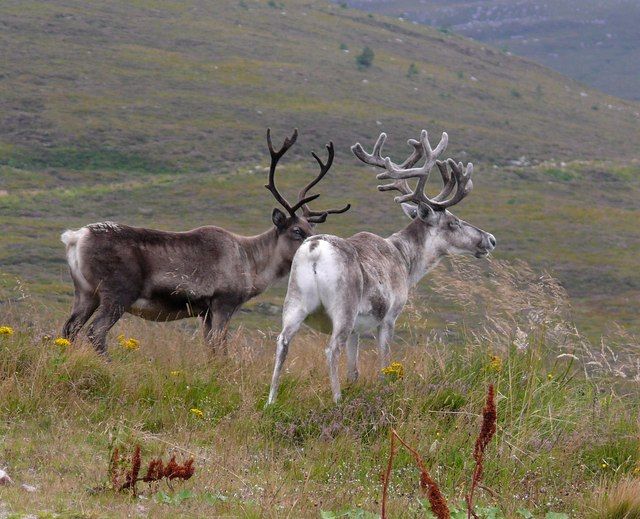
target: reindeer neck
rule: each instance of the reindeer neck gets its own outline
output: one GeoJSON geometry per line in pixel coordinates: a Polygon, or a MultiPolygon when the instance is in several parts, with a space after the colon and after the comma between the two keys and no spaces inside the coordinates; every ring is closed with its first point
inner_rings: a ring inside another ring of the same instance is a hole
{"type": "Polygon", "coordinates": [[[272,228],[256,236],[245,237],[241,240],[241,244],[245,252],[250,267],[247,273],[249,280],[251,296],[256,295],[262,292],[274,281],[278,278],[286,274],[290,265],[285,265],[283,260],[277,252],[277,246],[278,240],[276,228],[272,228]]]}
{"type": "Polygon", "coordinates": [[[421,278],[437,265],[442,257],[442,254],[438,252],[435,246],[430,247],[430,243],[433,239],[432,235],[425,231],[424,224],[420,221],[415,219],[404,228],[387,238],[400,252],[406,264],[409,284],[413,286],[419,282],[421,278]]]}

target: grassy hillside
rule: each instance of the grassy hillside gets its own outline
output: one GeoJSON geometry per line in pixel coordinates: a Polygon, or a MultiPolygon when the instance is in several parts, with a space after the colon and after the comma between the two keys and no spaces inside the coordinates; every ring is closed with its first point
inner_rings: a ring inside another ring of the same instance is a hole
{"type": "MultiPolygon", "coordinates": [[[[321,228],[344,235],[362,229],[390,233],[405,221],[389,196],[376,193],[374,175],[358,164],[347,150],[356,139],[371,144],[381,129],[390,133],[389,152],[406,154],[404,140],[426,126],[434,134],[446,129],[451,137],[451,155],[476,162],[476,190],[457,212],[499,237],[498,258],[523,258],[558,275],[574,298],[579,321],[598,333],[612,317],[633,325],[639,307],[635,258],[638,252],[638,165],[633,159],[640,136],[639,106],[590,91],[549,70],[454,35],[321,2],[165,2],[159,5],[142,2],[7,2],[1,6],[3,29],[0,38],[7,64],[0,78],[0,216],[4,233],[0,235],[3,299],[11,299],[17,276],[33,294],[67,306],[71,290],[58,237],[62,229],[108,218],[131,224],[181,230],[210,222],[248,233],[265,229],[273,202],[262,187],[265,161],[264,129],[270,124],[279,139],[295,125],[301,128],[301,140],[282,169],[291,192],[310,174],[309,151],[320,149],[329,138],[336,142],[338,157],[323,197],[337,203],[348,197],[355,205],[352,211],[321,228]],[[354,57],[367,44],[376,52],[372,67],[358,70],[354,57]],[[409,64],[414,63],[419,73],[407,78],[409,64]]],[[[265,296],[275,302],[281,300],[281,288],[265,296]]]]}
{"type": "Polygon", "coordinates": [[[304,130],[301,149],[332,137],[343,155],[356,138],[370,140],[381,129],[403,136],[426,126],[435,133],[447,129],[453,136],[452,152],[466,151],[475,161],[502,161],[525,155],[542,160],[632,156],[640,136],[639,107],[589,90],[586,98],[579,94],[585,88],[549,70],[470,41],[431,29],[345,9],[327,2],[300,0],[285,2],[225,0],[216,3],[196,0],[185,2],[3,2],[0,41],[5,59],[0,85],[0,162],[30,167],[115,168],[153,171],[202,170],[261,157],[264,128],[269,125],[282,129],[297,126],[304,130]],[[357,69],[353,58],[367,44],[376,54],[372,68],[364,72],[357,69]],[[411,62],[421,71],[415,79],[405,77],[411,62]]]}
{"type": "Polygon", "coordinates": [[[640,21],[640,5],[632,0],[612,0],[605,2],[590,0],[578,2],[526,0],[515,1],[460,0],[456,1],[422,0],[350,0],[348,5],[392,16],[400,16],[467,36],[521,56],[526,56],[586,84],[613,95],[640,101],[640,39],[637,28],[640,21]]]}

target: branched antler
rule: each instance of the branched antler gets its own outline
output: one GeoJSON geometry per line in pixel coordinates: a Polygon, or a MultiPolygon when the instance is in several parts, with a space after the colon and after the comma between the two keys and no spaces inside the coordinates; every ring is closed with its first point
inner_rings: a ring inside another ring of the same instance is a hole
{"type": "MultiPolygon", "coordinates": [[[[275,184],[275,173],[277,165],[280,159],[293,145],[296,141],[298,136],[298,129],[296,128],[290,137],[285,138],[284,142],[280,149],[276,151],[273,146],[271,138],[271,129],[267,128],[267,142],[271,158],[270,168],[268,182],[265,186],[272,194],[276,200],[283,206],[292,217],[295,215],[295,210],[278,190],[275,184]]],[[[314,199],[319,197],[319,195],[315,195],[302,201],[304,204],[314,199]]],[[[296,206],[296,209],[300,207],[299,202],[296,206]]]]}
{"type": "Polygon", "coordinates": [[[298,132],[297,127],[294,131],[291,137],[285,138],[283,145],[278,151],[274,150],[271,138],[271,131],[269,127],[267,130],[267,143],[271,157],[271,161],[269,175],[269,180],[265,187],[272,193],[274,197],[285,209],[291,217],[295,216],[295,212],[300,209],[303,209],[303,214],[309,222],[318,223],[324,222],[329,214],[338,214],[343,213],[350,209],[350,203],[341,209],[333,209],[322,211],[312,211],[307,204],[312,201],[318,198],[320,194],[307,196],[308,191],[318,183],[328,172],[333,162],[334,154],[334,147],[332,141],[327,145],[328,155],[327,163],[323,163],[321,159],[314,153],[311,153],[320,166],[320,174],[315,178],[300,191],[297,202],[292,206],[277,189],[275,183],[275,171],[279,160],[297,140],[298,132]]]}
{"type": "MultiPolygon", "coordinates": [[[[360,143],[356,143],[351,149],[358,159],[367,164],[382,168],[385,168],[385,160],[381,155],[382,148],[386,140],[387,136],[383,131],[378,138],[371,154],[366,153],[360,143]]],[[[408,139],[408,144],[414,148],[412,154],[398,167],[403,168],[413,167],[423,156],[423,149],[421,143],[413,139],[408,139]]],[[[409,194],[411,190],[406,180],[397,180],[388,184],[378,186],[379,191],[397,190],[404,194],[409,194]]]]}
{"type": "MultiPolygon", "coordinates": [[[[333,142],[330,142],[326,147],[329,155],[325,164],[314,151],[312,155],[318,163],[320,167],[320,173],[308,184],[299,192],[298,199],[304,201],[308,191],[318,183],[328,172],[332,165],[335,153],[333,142]]],[[[306,203],[299,202],[295,205],[301,207],[304,215],[309,222],[318,223],[324,222],[329,214],[340,214],[349,210],[352,205],[348,204],[340,209],[332,209],[321,211],[314,211],[310,209],[306,203]]]]}
{"type": "Polygon", "coordinates": [[[393,182],[378,186],[378,190],[383,191],[397,190],[402,195],[395,198],[395,202],[414,202],[418,204],[422,203],[429,206],[435,210],[441,211],[456,204],[468,194],[472,188],[471,174],[473,170],[473,165],[468,163],[464,172],[462,163],[456,163],[452,158],[444,162],[437,159],[446,149],[448,142],[448,135],[444,131],[437,146],[434,150],[429,141],[427,131],[422,130],[419,142],[412,139],[407,142],[414,147],[413,153],[400,166],[393,163],[389,157],[383,158],[381,154],[382,147],[386,139],[386,134],[382,133],[376,142],[371,154],[366,153],[359,142],[351,148],[354,154],[364,163],[386,169],[383,173],[377,175],[378,179],[392,179],[393,182]],[[434,165],[438,166],[443,182],[443,188],[437,196],[430,198],[423,192],[434,165]],[[407,179],[418,178],[416,188],[412,190],[407,179]],[[425,156],[425,163],[419,167],[414,167],[417,162],[425,156]],[[455,193],[451,198],[447,199],[455,189],[455,193]]]}

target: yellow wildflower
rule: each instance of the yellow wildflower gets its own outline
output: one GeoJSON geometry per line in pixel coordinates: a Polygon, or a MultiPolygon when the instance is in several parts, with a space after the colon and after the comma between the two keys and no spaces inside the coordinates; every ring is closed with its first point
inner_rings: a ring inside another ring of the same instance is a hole
{"type": "Polygon", "coordinates": [[[54,344],[61,347],[62,348],[66,348],[67,346],[71,346],[71,341],[68,339],[63,338],[65,337],[59,337],[52,343],[54,344]]]}
{"type": "Polygon", "coordinates": [[[490,361],[488,365],[488,369],[497,373],[501,372],[503,365],[503,361],[501,357],[495,355],[490,357],[490,361]]]}
{"type": "Polygon", "coordinates": [[[402,364],[398,362],[394,362],[380,371],[385,375],[387,375],[393,378],[403,378],[404,374],[404,368],[402,364]]]}
{"type": "Polygon", "coordinates": [[[14,329],[8,326],[0,326],[0,335],[5,335],[10,336],[14,334],[14,329]]]}
{"type": "Polygon", "coordinates": [[[133,338],[127,338],[123,335],[118,335],[117,339],[120,345],[124,348],[128,350],[135,350],[139,348],[140,344],[138,340],[133,338]]]}
{"type": "Polygon", "coordinates": [[[174,370],[170,372],[171,377],[172,376],[175,377],[179,376],[182,372],[179,370],[174,370]]]}
{"type": "Polygon", "coordinates": [[[553,379],[554,377],[552,373],[548,373],[547,378],[549,381],[553,379]]]}
{"type": "Polygon", "coordinates": [[[201,410],[197,408],[191,408],[190,411],[190,413],[194,416],[198,418],[203,418],[204,416],[204,412],[201,410]]]}

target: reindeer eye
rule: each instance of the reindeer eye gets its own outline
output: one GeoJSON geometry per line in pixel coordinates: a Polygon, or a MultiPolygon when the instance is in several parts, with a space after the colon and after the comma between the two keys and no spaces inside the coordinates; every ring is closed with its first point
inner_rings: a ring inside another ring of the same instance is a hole
{"type": "Polygon", "coordinates": [[[293,233],[296,238],[304,238],[305,236],[301,229],[296,227],[294,228],[293,229],[293,233]]]}

